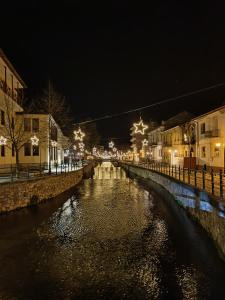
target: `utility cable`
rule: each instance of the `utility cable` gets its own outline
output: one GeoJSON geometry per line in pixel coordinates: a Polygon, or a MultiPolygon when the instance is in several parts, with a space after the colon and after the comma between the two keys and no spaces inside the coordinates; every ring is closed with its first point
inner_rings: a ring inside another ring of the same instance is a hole
{"type": "Polygon", "coordinates": [[[200,89],[190,92],[183,94],[179,96],[168,98],[151,104],[126,111],[119,113],[108,115],[90,120],[85,121],[73,124],[76,125],[82,125],[98,121],[112,118],[117,117],[123,115],[129,114],[134,112],[141,111],[145,109],[154,107],[160,105],[178,100],[200,93],[214,89],[220,87],[225,86],[225,82],[221,83],[220,83],[204,88],[200,89]]]}

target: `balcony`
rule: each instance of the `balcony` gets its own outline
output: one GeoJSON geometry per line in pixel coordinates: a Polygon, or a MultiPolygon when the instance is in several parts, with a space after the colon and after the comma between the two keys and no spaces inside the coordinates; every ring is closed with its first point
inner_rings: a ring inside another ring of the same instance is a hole
{"type": "Polygon", "coordinates": [[[20,96],[18,89],[17,91],[13,90],[9,87],[7,85],[4,80],[0,79],[0,88],[1,90],[15,101],[18,103],[20,103],[23,97],[22,98],[22,93],[20,96]]]}
{"type": "Polygon", "coordinates": [[[207,131],[204,133],[204,137],[207,138],[219,137],[219,129],[212,129],[214,130],[207,131]]]}

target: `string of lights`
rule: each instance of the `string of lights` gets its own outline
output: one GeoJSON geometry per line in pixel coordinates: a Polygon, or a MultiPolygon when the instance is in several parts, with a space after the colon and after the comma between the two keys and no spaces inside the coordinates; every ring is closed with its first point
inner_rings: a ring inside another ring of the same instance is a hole
{"type": "Polygon", "coordinates": [[[220,87],[225,86],[225,82],[221,83],[220,83],[204,88],[200,89],[190,92],[177,96],[164,99],[145,106],[140,107],[132,109],[118,113],[108,115],[90,120],[85,121],[73,124],[76,125],[82,125],[98,121],[112,118],[135,112],[144,110],[145,109],[150,108],[178,100],[182,100],[184,98],[200,93],[214,89],[220,87]]]}

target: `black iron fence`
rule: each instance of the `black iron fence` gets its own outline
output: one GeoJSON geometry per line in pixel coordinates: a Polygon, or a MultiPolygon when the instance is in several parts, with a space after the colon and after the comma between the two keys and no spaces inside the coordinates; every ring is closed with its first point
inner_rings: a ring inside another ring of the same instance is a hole
{"type": "Polygon", "coordinates": [[[26,180],[32,179],[48,175],[56,175],[73,171],[77,170],[81,168],[88,163],[85,161],[79,161],[77,162],[65,163],[59,164],[55,164],[50,166],[46,163],[38,164],[19,164],[18,166],[14,165],[10,165],[0,166],[0,183],[17,181],[26,180]]]}
{"type": "Polygon", "coordinates": [[[212,169],[209,171],[204,168],[200,169],[193,169],[185,168],[180,166],[165,164],[167,163],[147,162],[141,162],[137,163],[129,162],[131,164],[143,167],[166,175],[172,177],[177,180],[181,182],[186,183],[195,187],[199,189],[204,190],[214,196],[224,199],[225,175],[222,170],[216,171],[212,169]]]}

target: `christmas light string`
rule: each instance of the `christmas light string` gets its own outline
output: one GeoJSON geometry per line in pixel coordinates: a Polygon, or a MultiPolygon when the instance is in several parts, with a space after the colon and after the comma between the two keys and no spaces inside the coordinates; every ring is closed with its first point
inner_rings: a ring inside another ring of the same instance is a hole
{"type": "Polygon", "coordinates": [[[180,100],[183,98],[187,97],[203,92],[220,87],[225,86],[225,82],[217,84],[204,88],[190,92],[183,94],[179,96],[168,98],[151,104],[126,111],[119,113],[108,115],[90,120],[77,123],[73,124],[75,125],[79,125],[86,124],[98,121],[112,118],[127,114],[135,112],[144,110],[145,109],[150,108],[167,103],[174,102],[172,101],[180,100]]]}

